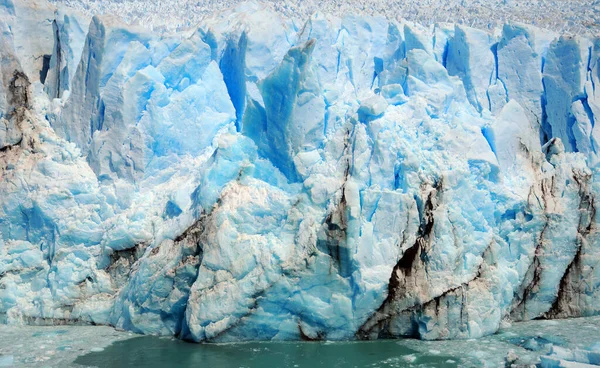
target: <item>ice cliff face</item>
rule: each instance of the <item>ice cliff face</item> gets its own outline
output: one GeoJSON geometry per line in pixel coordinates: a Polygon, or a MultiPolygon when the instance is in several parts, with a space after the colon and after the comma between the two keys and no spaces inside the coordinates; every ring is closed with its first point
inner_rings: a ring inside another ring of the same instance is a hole
{"type": "Polygon", "coordinates": [[[127,26],[112,17],[86,18],[43,3],[1,1],[0,166],[0,313],[10,323],[103,323],[143,333],[173,335],[196,341],[224,341],[258,339],[342,339],[411,336],[427,339],[472,338],[495,332],[502,321],[591,315],[600,313],[600,243],[595,198],[600,191],[598,144],[600,135],[600,39],[560,36],[525,25],[509,24],[493,33],[447,23],[429,27],[366,16],[329,17],[318,13],[305,22],[286,19],[250,3],[203,21],[194,32],[159,34],[127,26]]]}

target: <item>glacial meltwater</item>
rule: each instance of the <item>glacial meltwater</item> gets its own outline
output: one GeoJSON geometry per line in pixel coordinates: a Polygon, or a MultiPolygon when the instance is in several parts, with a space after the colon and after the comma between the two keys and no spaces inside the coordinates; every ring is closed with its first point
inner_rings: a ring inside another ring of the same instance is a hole
{"type": "Polygon", "coordinates": [[[93,352],[76,359],[75,363],[86,366],[107,367],[164,367],[168,366],[187,367],[340,367],[387,367],[420,366],[457,367],[457,362],[450,357],[432,354],[424,354],[391,340],[367,342],[260,342],[225,344],[196,344],[186,343],[179,340],[153,337],[140,337],[116,343],[101,352],[93,352]]]}
{"type": "Polygon", "coordinates": [[[197,344],[164,337],[143,336],[103,326],[14,326],[0,325],[0,367],[130,367],[164,367],[168,366],[187,367],[315,367],[504,367],[507,363],[522,366],[541,365],[542,359],[556,359],[554,349],[568,358],[569,352],[576,352],[593,360],[600,350],[600,316],[575,319],[553,320],[540,320],[506,325],[497,334],[480,339],[445,341],[425,341],[413,339],[343,342],[257,342],[226,344],[197,344]]]}

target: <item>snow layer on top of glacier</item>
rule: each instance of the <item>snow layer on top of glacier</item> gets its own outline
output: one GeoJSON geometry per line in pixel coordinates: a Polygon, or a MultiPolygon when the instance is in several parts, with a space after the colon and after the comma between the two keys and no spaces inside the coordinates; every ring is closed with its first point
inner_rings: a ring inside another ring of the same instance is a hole
{"type": "MultiPolygon", "coordinates": [[[[477,28],[490,29],[508,22],[521,22],[563,33],[594,35],[600,33],[600,2],[593,0],[420,0],[405,1],[401,0],[382,1],[374,0],[357,0],[344,2],[328,0],[289,0],[285,1],[267,0],[263,4],[289,18],[305,19],[316,11],[339,16],[359,12],[366,15],[382,15],[392,19],[404,19],[427,25],[442,22],[458,23],[477,28]]],[[[175,30],[195,26],[199,21],[213,13],[240,4],[242,0],[187,0],[165,1],[129,0],[49,0],[54,4],[64,4],[88,15],[105,14],[117,14],[123,17],[128,23],[145,25],[155,29],[175,30]]]]}

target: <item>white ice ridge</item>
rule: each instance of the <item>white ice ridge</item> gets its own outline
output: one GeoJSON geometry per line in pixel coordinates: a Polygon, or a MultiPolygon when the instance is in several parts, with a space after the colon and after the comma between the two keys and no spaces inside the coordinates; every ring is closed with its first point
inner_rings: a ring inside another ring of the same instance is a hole
{"type": "Polygon", "coordinates": [[[600,127],[600,37],[562,36],[527,25],[508,24],[492,32],[447,23],[428,26],[364,15],[334,16],[317,13],[300,23],[259,4],[246,3],[204,19],[195,29],[177,33],[154,33],[109,16],[87,17],[39,1],[0,1],[0,56],[0,317],[10,323],[102,323],[146,334],[174,335],[194,341],[219,341],[281,339],[344,339],[410,336],[426,339],[470,338],[494,333],[503,321],[600,314],[600,242],[595,197],[600,191],[598,150],[600,127]]]}
{"type": "MultiPolygon", "coordinates": [[[[385,0],[358,0],[344,1],[322,0],[264,0],[263,5],[287,18],[294,18],[304,21],[316,11],[338,16],[349,14],[382,15],[389,19],[406,20],[426,25],[430,25],[440,22],[451,22],[484,29],[491,29],[507,22],[521,22],[563,33],[592,35],[600,33],[600,3],[596,0],[385,0]]],[[[244,0],[150,0],[49,0],[54,4],[67,6],[90,16],[102,14],[117,14],[130,24],[136,24],[159,31],[167,31],[180,30],[196,26],[198,22],[213,15],[215,11],[221,11],[238,5],[244,0]]]]}

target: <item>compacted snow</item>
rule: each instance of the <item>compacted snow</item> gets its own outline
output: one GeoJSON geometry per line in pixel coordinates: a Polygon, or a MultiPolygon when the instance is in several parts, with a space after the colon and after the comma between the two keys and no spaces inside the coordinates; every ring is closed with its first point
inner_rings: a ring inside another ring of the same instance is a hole
{"type": "MultiPolygon", "coordinates": [[[[393,19],[404,19],[428,25],[438,22],[457,23],[479,28],[488,29],[509,22],[520,22],[529,24],[559,32],[577,34],[597,34],[600,30],[600,3],[596,0],[408,0],[381,1],[377,0],[332,1],[322,0],[291,0],[286,1],[270,0],[262,3],[288,18],[305,19],[317,11],[338,16],[350,14],[380,15],[393,19]]],[[[117,14],[129,22],[160,29],[172,30],[194,26],[201,20],[223,10],[239,4],[241,0],[182,0],[160,1],[132,0],[106,1],[96,0],[50,0],[55,4],[63,4],[90,15],[99,14],[117,14]]]]}

